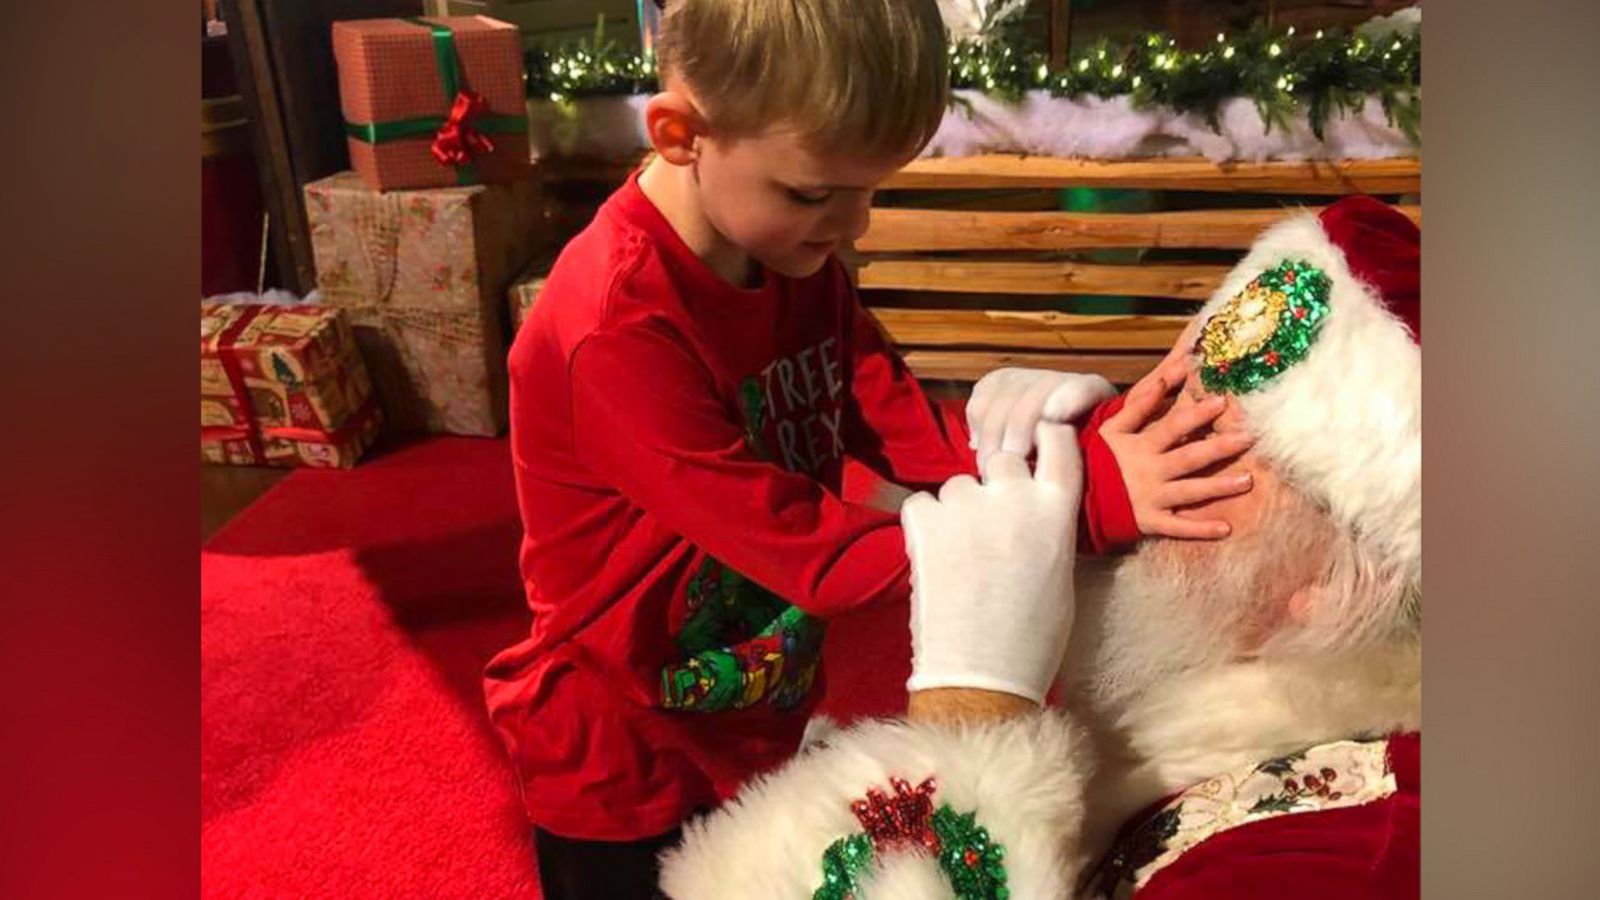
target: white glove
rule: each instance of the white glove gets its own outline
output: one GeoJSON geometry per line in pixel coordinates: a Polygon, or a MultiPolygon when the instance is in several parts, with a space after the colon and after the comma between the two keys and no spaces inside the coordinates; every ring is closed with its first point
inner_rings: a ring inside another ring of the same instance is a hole
{"type": "Polygon", "coordinates": [[[911,625],[913,660],[909,691],[946,687],[969,687],[1006,692],[1041,703],[1058,670],[1073,620],[1072,574],[1083,470],[1074,430],[1070,426],[1041,425],[1037,438],[1040,446],[1036,473],[1030,473],[1023,455],[1001,451],[989,457],[982,484],[965,475],[945,483],[937,499],[924,492],[906,500],[901,513],[912,571],[911,625]]]}
{"type": "Polygon", "coordinates": [[[980,469],[990,454],[1002,451],[1027,456],[1033,449],[1035,427],[1042,422],[1063,424],[1075,421],[1089,412],[1099,403],[1115,395],[1115,390],[1105,378],[1094,375],[1015,367],[993,370],[977,382],[966,406],[966,417],[980,469]]]}

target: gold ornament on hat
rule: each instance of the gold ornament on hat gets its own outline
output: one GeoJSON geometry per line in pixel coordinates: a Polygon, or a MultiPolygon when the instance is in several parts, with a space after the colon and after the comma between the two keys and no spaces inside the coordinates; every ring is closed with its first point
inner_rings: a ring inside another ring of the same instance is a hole
{"type": "Polygon", "coordinates": [[[1201,336],[1201,348],[1206,366],[1213,366],[1234,362],[1263,348],[1277,330],[1280,316],[1288,306],[1287,294],[1265,287],[1258,278],[1233,297],[1206,323],[1201,336]]]}
{"type": "Polygon", "coordinates": [[[1225,303],[1203,326],[1197,347],[1202,357],[1201,378],[1208,391],[1224,393],[1245,393],[1256,390],[1305,357],[1327,312],[1331,281],[1323,271],[1305,262],[1290,260],[1263,272],[1225,303]]]}

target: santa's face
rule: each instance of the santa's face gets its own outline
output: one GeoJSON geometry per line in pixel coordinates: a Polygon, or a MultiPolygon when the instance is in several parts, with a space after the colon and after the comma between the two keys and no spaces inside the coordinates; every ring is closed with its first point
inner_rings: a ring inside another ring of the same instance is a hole
{"type": "MultiPolygon", "coordinates": [[[[1247,658],[1295,621],[1295,600],[1316,579],[1337,536],[1327,516],[1285,483],[1252,451],[1222,466],[1219,472],[1248,471],[1255,480],[1251,492],[1194,508],[1208,518],[1223,518],[1233,528],[1229,537],[1214,541],[1147,539],[1134,554],[1115,563],[1109,571],[1093,572],[1080,584],[1078,614],[1068,658],[1068,677],[1086,688],[1098,704],[1117,705],[1140,694],[1166,677],[1247,658]]],[[[1216,426],[1219,431],[1243,428],[1245,422],[1232,404],[1216,426]]],[[[1177,403],[1194,403],[1206,397],[1196,381],[1189,383],[1177,403]]]]}

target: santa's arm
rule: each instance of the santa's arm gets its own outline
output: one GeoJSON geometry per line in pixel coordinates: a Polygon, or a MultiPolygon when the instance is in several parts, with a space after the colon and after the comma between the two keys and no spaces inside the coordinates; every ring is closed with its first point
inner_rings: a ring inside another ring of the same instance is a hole
{"type": "MultiPolygon", "coordinates": [[[[810,900],[826,882],[830,847],[873,846],[853,805],[866,802],[870,820],[873,792],[881,792],[880,809],[899,794],[926,791],[928,815],[908,817],[913,834],[925,825],[953,850],[955,864],[967,867],[973,829],[984,828],[989,843],[1002,849],[993,855],[1013,898],[1066,898],[1083,861],[1077,858],[1082,785],[1072,727],[1061,714],[1033,709],[1021,715],[944,719],[943,721],[873,721],[833,733],[782,768],[750,784],[733,801],[686,827],[683,843],[663,856],[662,889],[675,900],[774,899],[810,900]],[[972,829],[937,828],[970,813],[972,829]]],[[[858,871],[856,900],[900,900],[944,896],[929,886],[950,883],[937,858],[909,853],[906,845],[885,840],[858,871]]]]}
{"type": "Polygon", "coordinates": [[[854,896],[857,900],[940,896],[937,883],[958,884],[969,878],[1003,878],[1010,897],[1066,898],[1081,861],[1082,780],[1071,730],[1062,715],[1037,709],[1059,664],[1072,620],[1071,567],[1081,468],[1071,428],[1044,425],[1035,472],[1018,455],[999,451],[988,458],[982,485],[964,475],[946,484],[937,499],[924,494],[909,499],[901,512],[913,569],[911,721],[869,723],[828,737],[703,821],[687,826],[684,844],[664,857],[662,886],[674,900],[718,900],[735,897],[796,898],[854,896]],[[935,850],[934,857],[906,854],[907,847],[935,850]]]}

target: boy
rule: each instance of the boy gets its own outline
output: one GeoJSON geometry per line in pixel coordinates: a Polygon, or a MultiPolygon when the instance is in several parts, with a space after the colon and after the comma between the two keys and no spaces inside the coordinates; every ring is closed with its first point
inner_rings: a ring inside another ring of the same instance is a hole
{"type": "MultiPolygon", "coordinates": [[[[689,0],[666,5],[657,50],[664,90],[647,105],[646,126],[657,155],[622,187],[563,252],[511,351],[512,450],[524,539],[520,563],[534,620],[530,638],[495,657],[485,675],[488,708],[518,770],[547,899],[652,896],[656,851],[675,841],[680,822],[794,753],[821,688],[818,664],[824,619],[909,591],[903,536],[896,515],[839,498],[844,456],[853,456],[896,485],[926,490],[975,467],[963,427],[940,417],[860,307],[833,249],[865,232],[873,188],[918,153],[938,126],[947,101],[946,40],[934,0],[798,0],[786,3],[689,0]]],[[[1075,384],[1093,398],[1104,381],[1080,378],[1075,384]]],[[[1104,505],[1129,504],[1118,482],[1104,505]]]]}

